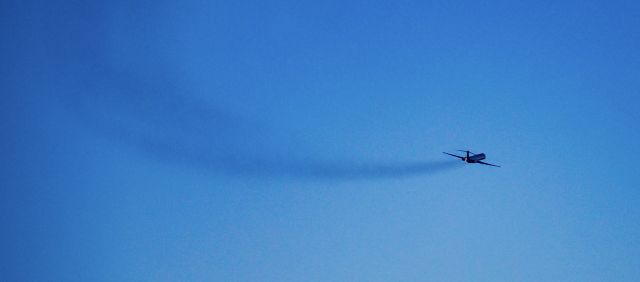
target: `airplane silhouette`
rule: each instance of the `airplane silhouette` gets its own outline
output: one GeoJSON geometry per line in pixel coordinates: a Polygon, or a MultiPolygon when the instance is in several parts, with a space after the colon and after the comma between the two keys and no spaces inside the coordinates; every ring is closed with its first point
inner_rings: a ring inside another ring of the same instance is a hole
{"type": "Polygon", "coordinates": [[[497,167],[501,167],[498,165],[496,165],[488,163],[482,161],[487,157],[484,153],[475,154],[467,150],[457,150],[462,152],[466,152],[466,156],[460,156],[444,152],[443,153],[451,156],[459,158],[463,161],[467,163],[476,163],[497,167]]]}

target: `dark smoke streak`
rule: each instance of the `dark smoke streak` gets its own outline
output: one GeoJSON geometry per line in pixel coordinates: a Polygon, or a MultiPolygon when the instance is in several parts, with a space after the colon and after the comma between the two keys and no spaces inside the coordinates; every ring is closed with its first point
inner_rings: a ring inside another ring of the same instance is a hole
{"type": "Polygon", "coordinates": [[[325,179],[357,179],[380,178],[393,178],[414,176],[431,174],[459,167],[459,164],[451,161],[423,161],[425,162],[384,164],[372,164],[360,165],[356,164],[350,165],[331,163],[322,164],[318,163],[310,165],[307,171],[303,170],[300,175],[312,178],[325,179]]]}
{"type": "MultiPolygon", "coordinates": [[[[269,135],[242,119],[228,115],[203,101],[199,101],[190,96],[175,94],[180,92],[180,88],[169,80],[160,78],[144,79],[133,74],[117,73],[113,71],[100,71],[99,75],[103,80],[101,84],[84,85],[88,94],[69,95],[65,100],[67,104],[87,126],[97,129],[108,137],[129,145],[145,154],[158,160],[204,169],[211,172],[242,176],[273,177],[285,177],[311,179],[348,179],[393,178],[431,174],[457,167],[458,163],[449,161],[432,161],[408,163],[390,163],[386,164],[358,163],[342,161],[320,161],[284,151],[260,141],[269,135]],[[89,87],[93,87],[93,93],[89,87]]],[[[282,146],[283,140],[275,140],[275,146],[282,146]]]]}
{"type": "Polygon", "coordinates": [[[247,155],[216,159],[208,159],[202,155],[194,158],[182,159],[183,164],[236,176],[281,177],[316,180],[348,180],[390,178],[398,178],[433,174],[460,167],[458,162],[446,160],[440,161],[407,162],[387,163],[360,163],[345,161],[327,161],[311,160],[299,161],[276,159],[259,159],[247,155]]]}
{"type": "MultiPolygon", "coordinates": [[[[145,36],[157,27],[144,25],[137,27],[138,32],[129,33],[129,29],[124,26],[115,25],[119,20],[118,16],[126,6],[107,9],[98,4],[89,11],[91,15],[77,15],[62,19],[57,17],[49,18],[51,25],[65,31],[79,24],[95,27],[78,36],[85,39],[81,44],[60,46],[54,50],[46,50],[57,54],[58,61],[50,71],[55,80],[50,85],[53,92],[61,93],[60,100],[73,119],[78,120],[100,137],[124,144],[149,157],[164,162],[194,167],[215,173],[242,176],[275,177],[289,177],[315,179],[347,179],[388,178],[432,174],[454,167],[457,163],[432,161],[408,163],[388,163],[380,164],[311,158],[306,150],[288,150],[285,142],[295,142],[294,138],[283,138],[279,132],[253,120],[248,121],[219,108],[222,104],[214,99],[235,93],[219,93],[202,95],[215,100],[209,101],[199,100],[187,82],[181,80],[178,69],[163,59],[163,53],[143,46],[154,46],[153,36],[145,36]],[[132,40],[137,34],[144,37],[126,46],[104,34],[120,35],[132,40]],[[123,59],[128,56],[135,60],[123,59]]],[[[49,13],[40,15],[46,17],[49,13]]]]}

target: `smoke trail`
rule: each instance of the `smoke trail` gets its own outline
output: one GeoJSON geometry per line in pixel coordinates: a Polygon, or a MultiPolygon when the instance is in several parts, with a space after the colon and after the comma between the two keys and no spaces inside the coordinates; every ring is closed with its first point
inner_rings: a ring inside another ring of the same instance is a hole
{"type": "MultiPolygon", "coordinates": [[[[76,119],[110,139],[125,144],[147,156],[161,161],[200,168],[216,173],[273,177],[294,177],[314,179],[359,179],[379,177],[400,177],[435,173],[455,167],[458,163],[432,161],[405,163],[372,163],[337,160],[321,160],[311,157],[304,150],[291,152],[283,142],[296,142],[277,137],[269,127],[219,109],[215,100],[205,101],[197,99],[193,91],[179,76],[170,63],[164,62],[160,53],[147,53],[153,49],[140,48],[154,42],[148,38],[138,39],[135,35],[150,36],[151,32],[127,33],[130,29],[127,23],[137,25],[137,21],[122,22],[117,8],[104,9],[98,5],[93,10],[95,15],[88,17],[78,15],[70,22],[98,28],[97,32],[86,31],[82,46],[89,46],[85,49],[76,48],[71,52],[61,48],[56,52],[74,54],[55,66],[66,66],[65,71],[53,70],[68,75],[60,88],[65,90],[61,101],[76,119]],[[120,42],[110,42],[105,33],[117,38],[118,31],[125,33],[123,38],[138,43],[130,46],[120,42]],[[121,54],[128,54],[136,60],[121,60],[121,54]]],[[[64,27],[72,24],[54,18],[52,24],[64,27]]],[[[155,30],[156,26],[149,24],[136,27],[144,31],[155,30]]],[[[224,94],[206,95],[214,99],[224,94]]]]}
{"type": "Polygon", "coordinates": [[[261,140],[269,138],[270,133],[250,122],[217,109],[212,105],[188,95],[180,95],[181,90],[175,80],[154,77],[147,79],[138,76],[134,73],[121,73],[105,68],[96,68],[95,77],[99,77],[100,83],[88,78],[93,83],[83,86],[84,91],[67,95],[64,102],[87,126],[98,130],[107,137],[129,145],[150,157],[160,160],[204,169],[216,173],[244,176],[273,177],[287,177],[311,179],[357,179],[402,177],[431,174],[456,167],[458,163],[450,161],[439,161],[384,163],[367,163],[343,161],[328,161],[312,159],[299,152],[288,152],[278,147],[283,140],[271,141],[275,146],[261,140]]]}
{"type": "Polygon", "coordinates": [[[317,162],[290,170],[297,173],[293,176],[307,177],[313,179],[359,179],[382,178],[396,178],[432,174],[459,167],[459,164],[451,161],[425,161],[423,162],[406,163],[366,164],[332,163],[325,163],[317,162]]]}

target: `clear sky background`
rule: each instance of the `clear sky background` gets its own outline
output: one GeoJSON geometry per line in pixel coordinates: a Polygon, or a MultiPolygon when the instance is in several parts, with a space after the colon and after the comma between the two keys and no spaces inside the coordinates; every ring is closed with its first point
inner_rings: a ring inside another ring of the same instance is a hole
{"type": "Polygon", "coordinates": [[[640,6],[637,1],[279,1],[3,1],[0,5],[1,132],[0,209],[0,281],[570,281],[636,281],[640,275],[640,193],[638,185],[640,78],[640,6]],[[441,153],[460,149],[484,152],[501,168],[465,164],[441,153]]]}

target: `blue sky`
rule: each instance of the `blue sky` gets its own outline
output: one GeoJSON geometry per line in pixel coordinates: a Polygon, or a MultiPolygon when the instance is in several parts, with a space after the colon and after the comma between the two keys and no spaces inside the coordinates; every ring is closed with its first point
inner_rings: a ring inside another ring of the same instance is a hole
{"type": "Polygon", "coordinates": [[[640,6],[634,1],[425,2],[421,1],[296,1],[269,3],[262,1],[140,1],[78,2],[78,1],[0,3],[2,122],[1,217],[1,280],[108,281],[160,280],[241,281],[632,281],[640,275],[640,194],[635,183],[637,175],[640,68],[639,42],[640,6]],[[440,152],[466,148],[488,154],[488,160],[502,168],[466,165],[440,152]]]}

